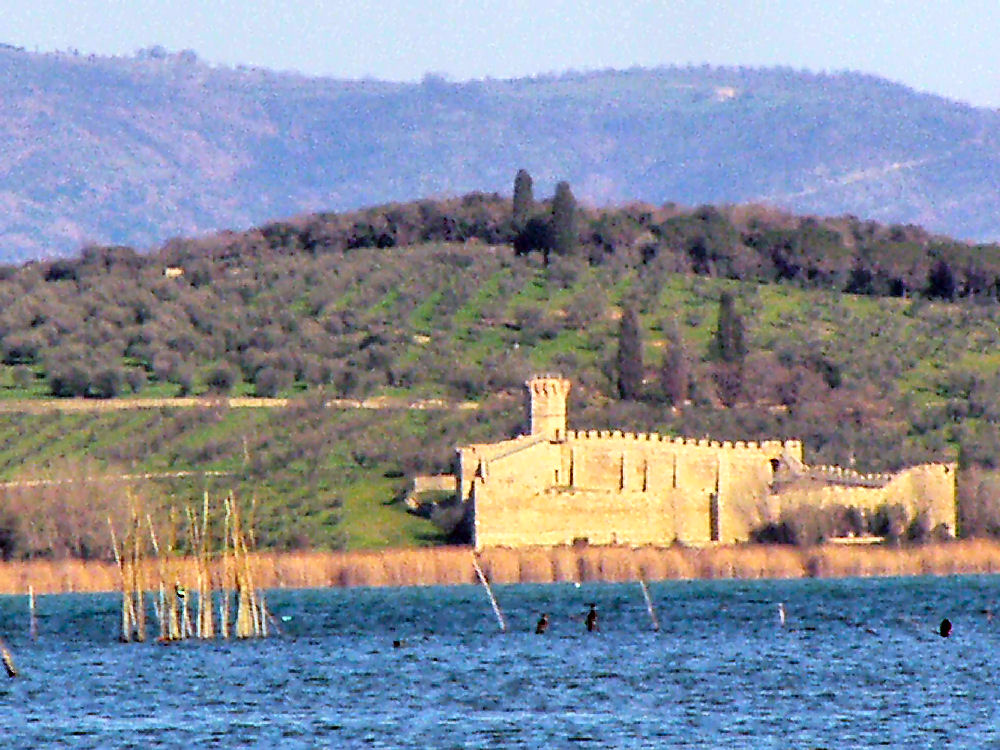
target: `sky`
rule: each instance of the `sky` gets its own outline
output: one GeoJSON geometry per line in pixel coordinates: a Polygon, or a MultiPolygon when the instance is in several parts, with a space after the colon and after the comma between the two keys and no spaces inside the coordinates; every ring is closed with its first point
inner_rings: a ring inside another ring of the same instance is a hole
{"type": "Polygon", "coordinates": [[[917,89],[979,106],[1000,107],[1000,2],[996,0],[613,0],[380,0],[368,4],[360,0],[0,0],[0,42],[39,51],[71,50],[106,55],[127,55],[156,44],[173,51],[191,49],[206,62],[229,65],[241,64],[334,77],[414,81],[431,72],[458,81],[488,77],[509,78],[576,70],[681,64],[784,66],[815,71],[853,70],[878,75],[917,89]]]}

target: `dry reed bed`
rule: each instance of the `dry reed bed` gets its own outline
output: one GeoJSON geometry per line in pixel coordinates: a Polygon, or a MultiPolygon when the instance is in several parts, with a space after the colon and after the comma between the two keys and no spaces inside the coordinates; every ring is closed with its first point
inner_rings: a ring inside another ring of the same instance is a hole
{"type": "MultiPolygon", "coordinates": [[[[613,547],[488,549],[478,555],[486,576],[494,583],[529,583],[693,579],[727,579],[931,575],[1000,572],[1000,542],[973,540],[942,544],[900,548],[827,546],[805,549],[777,546],[725,546],[697,549],[676,547],[631,549],[613,547]]],[[[263,553],[251,554],[255,586],[265,589],[279,588],[477,584],[470,547],[443,547],[342,553],[326,552],[263,553]]],[[[0,594],[24,594],[31,585],[36,593],[116,591],[120,584],[120,572],[114,563],[69,560],[9,562],[0,563],[0,594]]],[[[177,560],[177,576],[184,586],[195,587],[198,570],[194,558],[177,560]]],[[[155,561],[148,561],[150,578],[155,561]]]]}

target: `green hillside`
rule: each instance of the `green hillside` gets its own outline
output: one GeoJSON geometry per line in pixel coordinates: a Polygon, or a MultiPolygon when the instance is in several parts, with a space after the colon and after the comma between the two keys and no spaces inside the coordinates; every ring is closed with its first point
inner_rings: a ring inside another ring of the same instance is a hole
{"type": "MultiPolygon", "coordinates": [[[[905,298],[854,295],[790,281],[765,283],[669,272],[657,266],[613,261],[593,265],[578,257],[517,256],[509,246],[469,242],[288,253],[258,232],[172,248],[173,255],[143,258],[123,253],[8,269],[0,285],[4,363],[0,368],[0,393],[6,399],[33,399],[52,392],[55,372],[68,383],[109,384],[120,397],[215,393],[280,395],[297,401],[283,409],[170,408],[102,413],[11,413],[0,418],[0,478],[7,481],[113,473],[225,472],[224,476],[163,478],[143,483],[143,492],[177,503],[195,503],[204,488],[255,499],[260,544],[270,547],[368,548],[442,543],[444,536],[432,523],[407,513],[399,500],[410,475],[449,471],[455,445],[504,438],[523,429],[523,380],[535,371],[560,371],[572,379],[570,426],[667,432],[724,439],[802,437],[811,464],[855,463],[860,470],[892,469],[915,461],[962,458],[963,464],[995,469],[1000,453],[1000,307],[989,297],[949,302],[918,295],[905,298]],[[745,324],[747,352],[742,393],[724,406],[710,354],[722,292],[731,292],[745,324]],[[633,402],[617,399],[615,361],[622,305],[639,310],[645,365],[643,391],[633,402]],[[324,409],[324,398],[377,396],[478,402],[478,410],[324,409]],[[670,331],[677,331],[690,368],[690,402],[671,406],[661,380],[670,331]],[[182,261],[185,275],[166,279],[163,268],[182,261]]],[[[8,487],[0,511],[0,540],[10,556],[48,549],[42,532],[21,527],[17,515],[38,498],[8,487]]],[[[80,514],[98,541],[105,525],[99,506],[80,514]]],[[[71,503],[72,492],[51,490],[45,503],[71,503]]]]}

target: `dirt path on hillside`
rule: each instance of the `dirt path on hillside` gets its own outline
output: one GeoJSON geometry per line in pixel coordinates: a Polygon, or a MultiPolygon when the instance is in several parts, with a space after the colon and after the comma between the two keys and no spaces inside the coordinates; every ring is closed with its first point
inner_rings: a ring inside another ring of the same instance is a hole
{"type": "MultiPolygon", "coordinates": [[[[21,399],[0,401],[0,413],[21,413],[40,414],[58,412],[77,412],[81,413],[152,409],[190,409],[213,408],[246,409],[280,409],[303,402],[294,399],[243,397],[226,398],[200,397],[177,397],[173,398],[144,398],[90,399],[71,398],[65,399],[21,399]]],[[[325,407],[333,409],[411,410],[475,410],[479,408],[479,403],[468,401],[451,401],[443,399],[409,399],[394,397],[376,397],[365,399],[331,399],[325,402],[325,407]]]]}

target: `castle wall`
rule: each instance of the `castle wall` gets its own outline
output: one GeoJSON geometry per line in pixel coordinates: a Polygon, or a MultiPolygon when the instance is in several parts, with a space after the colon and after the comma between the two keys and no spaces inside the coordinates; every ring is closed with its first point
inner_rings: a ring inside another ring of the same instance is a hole
{"type": "Polygon", "coordinates": [[[801,456],[801,444],[796,441],[734,444],[633,433],[569,431],[563,440],[551,440],[539,435],[487,446],[471,446],[460,450],[462,493],[474,502],[476,546],[535,544],[567,544],[579,539],[600,543],[649,544],[729,542],[746,540],[763,516],[763,507],[773,474],[771,459],[784,455],[801,456]]]}
{"type": "MultiPolygon", "coordinates": [[[[555,489],[531,495],[503,496],[477,482],[474,494],[477,516],[489,517],[489,524],[478,524],[475,542],[477,548],[496,546],[516,547],[530,545],[555,546],[584,542],[596,545],[624,544],[637,545],[664,544],[674,539],[677,531],[673,511],[674,493],[655,495],[638,492],[620,492],[574,489],[555,489]]],[[[690,539],[692,543],[708,541],[704,539],[690,539]]]]}
{"type": "MultiPolygon", "coordinates": [[[[460,499],[468,499],[471,493],[473,480],[479,471],[488,471],[488,467],[494,460],[517,454],[531,446],[548,443],[547,437],[538,435],[527,435],[491,444],[475,444],[458,448],[458,471],[457,488],[460,494],[460,499]]],[[[513,463],[507,462],[507,466],[516,466],[521,464],[520,460],[513,463]]]]}
{"type": "MultiPolygon", "coordinates": [[[[721,462],[722,468],[719,481],[719,530],[718,541],[727,543],[747,541],[753,531],[763,524],[767,516],[767,500],[774,474],[770,458],[766,456],[762,459],[752,455],[735,453],[726,455],[721,462]]],[[[801,455],[800,445],[797,456],[801,455]]]]}
{"type": "Polygon", "coordinates": [[[566,400],[570,382],[553,375],[528,381],[532,434],[510,440],[459,448],[458,493],[473,506],[475,546],[567,545],[582,539],[592,544],[667,544],[677,541],[693,544],[745,542],[756,528],[779,518],[782,511],[803,503],[820,506],[834,504],[874,510],[888,503],[899,503],[913,516],[924,512],[933,527],[942,524],[955,532],[955,466],[942,464],[919,466],[891,475],[862,475],[835,467],[804,467],[800,441],[724,442],[615,431],[566,431],[566,400]],[[788,478],[775,478],[775,466],[780,464],[788,478]]]}
{"type": "Polygon", "coordinates": [[[801,463],[802,447],[799,441],[739,442],[735,443],[667,437],[659,435],[600,431],[569,431],[566,440],[569,459],[570,484],[576,488],[614,492],[640,492],[677,498],[672,507],[675,534],[660,541],[744,541],[765,515],[764,506],[773,475],[772,460],[788,457],[801,463]]]}
{"type": "Polygon", "coordinates": [[[900,505],[906,511],[909,521],[921,514],[925,514],[932,528],[943,524],[954,535],[957,525],[955,491],[956,466],[952,464],[927,464],[908,468],[886,478],[882,486],[823,485],[791,490],[775,495],[771,506],[772,520],[776,520],[783,511],[804,505],[823,507],[837,505],[875,512],[885,505],[900,505]]]}

